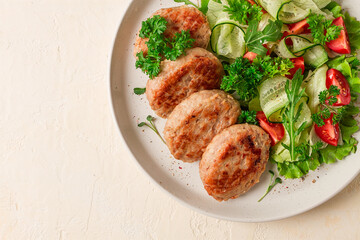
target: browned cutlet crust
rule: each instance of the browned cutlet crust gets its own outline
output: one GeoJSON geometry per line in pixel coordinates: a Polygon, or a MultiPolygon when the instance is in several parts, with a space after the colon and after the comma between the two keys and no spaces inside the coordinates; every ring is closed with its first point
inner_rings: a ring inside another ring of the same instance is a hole
{"type": "MultiPolygon", "coordinates": [[[[155,12],[152,16],[158,15],[165,18],[168,23],[166,31],[164,33],[165,38],[171,38],[175,36],[175,33],[180,33],[182,30],[189,31],[191,36],[195,41],[193,47],[207,48],[210,38],[211,32],[209,24],[205,15],[200,11],[196,8],[184,5],[179,7],[161,9],[155,12]]],[[[145,39],[141,38],[137,35],[135,42],[134,55],[141,51],[143,51],[146,56],[148,49],[146,43],[148,40],[146,37],[145,39]]]]}
{"type": "Polygon", "coordinates": [[[258,126],[246,124],[232,126],[224,130],[211,141],[203,155],[200,165],[200,176],[205,188],[209,195],[220,201],[225,201],[236,198],[245,193],[257,183],[265,169],[268,161],[271,141],[267,133],[258,126]]]}
{"type": "Polygon", "coordinates": [[[220,90],[206,90],[196,93],[195,93],[178,105],[169,117],[164,130],[164,137],[169,148],[174,157],[185,162],[194,162],[200,160],[204,151],[215,135],[222,131],[224,129],[236,123],[241,111],[239,103],[231,96],[220,90]]]}

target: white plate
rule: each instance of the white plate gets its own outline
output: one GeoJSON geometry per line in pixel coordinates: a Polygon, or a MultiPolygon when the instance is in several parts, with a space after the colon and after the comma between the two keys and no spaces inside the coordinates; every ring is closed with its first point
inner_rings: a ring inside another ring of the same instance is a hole
{"type": "MultiPolygon", "coordinates": [[[[171,0],[133,0],[128,9],[122,21],[115,41],[111,63],[110,80],[111,99],[115,118],[121,134],[134,160],[147,175],[166,192],[184,204],[193,209],[213,217],[234,221],[249,222],[261,222],[281,219],[305,212],[327,201],[349,184],[359,173],[360,165],[360,150],[356,155],[352,155],[345,160],[331,165],[323,165],[317,170],[311,173],[303,180],[286,180],[282,185],[278,185],[261,203],[257,202],[267,188],[270,176],[267,172],[264,173],[259,183],[245,195],[235,200],[219,203],[207,194],[202,185],[198,171],[198,163],[188,164],[175,160],[170,154],[167,148],[153,132],[145,128],[138,128],[137,124],[145,119],[148,114],[155,115],[149,106],[145,96],[137,96],[133,94],[133,87],[145,87],[147,78],[140,70],[134,68],[133,45],[136,33],[141,26],[141,22],[157,9],[178,5],[171,0]]],[[[165,120],[158,119],[156,124],[162,133],[165,120]]],[[[351,2],[356,6],[356,0],[344,2],[343,6],[347,7],[351,6],[351,2]]],[[[355,16],[360,16],[360,10],[352,8],[359,13],[351,12],[355,16]]],[[[356,134],[358,140],[360,135],[356,134]]]]}

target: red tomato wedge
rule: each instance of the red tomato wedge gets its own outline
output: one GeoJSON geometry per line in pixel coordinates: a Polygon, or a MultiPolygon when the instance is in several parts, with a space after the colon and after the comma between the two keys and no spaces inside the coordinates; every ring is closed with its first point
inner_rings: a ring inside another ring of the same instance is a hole
{"type": "Polygon", "coordinates": [[[331,69],[327,71],[326,84],[326,86],[328,89],[333,85],[337,86],[340,90],[340,94],[337,97],[337,102],[332,106],[344,106],[350,104],[351,100],[350,86],[344,75],[339,71],[335,69],[331,69]]]}
{"type": "Polygon", "coordinates": [[[285,130],[282,124],[280,123],[270,123],[267,119],[266,114],[265,116],[264,112],[260,111],[261,112],[258,112],[256,117],[260,124],[260,127],[264,129],[270,136],[271,141],[271,145],[273,146],[275,145],[282,140],[285,135],[285,130]]]}
{"type": "Polygon", "coordinates": [[[340,35],[338,38],[327,43],[326,43],[328,47],[332,50],[337,53],[344,54],[349,54],[351,53],[351,49],[349,40],[348,35],[344,21],[342,17],[339,17],[334,20],[333,19],[333,24],[337,26],[339,26],[343,28],[343,31],[342,29],[340,35]]]}
{"type": "MultiPolygon", "coordinates": [[[[251,62],[253,62],[253,60],[259,55],[256,53],[252,52],[248,52],[242,57],[247,59],[251,62]]],[[[267,44],[263,44],[263,46],[267,49],[268,49],[268,50],[266,54],[266,55],[270,56],[271,54],[270,50],[269,50],[267,44]]]]}
{"type": "Polygon", "coordinates": [[[302,70],[302,74],[303,74],[305,70],[305,66],[304,59],[303,57],[298,57],[300,58],[295,58],[290,60],[294,63],[294,68],[290,69],[289,72],[290,74],[285,76],[288,77],[286,78],[292,79],[299,68],[300,69],[302,70]]]}
{"type": "Polygon", "coordinates": [[[331,145],[336,146],[338,145],[340,131],[339,124],[333,125],[333,113],[330,118],[325,120],[324,119],[325,125],[321,127],[315,124],[315,130],[316,134],[320,137],[320,139],[327,143],[331,145]]]}
{"type": "Polygon", "coordinates": [[[293,34],[296,35],[310,33],[309,27],[310,27],[308,23],[307,24],[307,19],[305,19],[299,22],[295,23],[289,25],[289,34],[293,34]]]}
{"type": "Polygon", "coordinates": [[[243,58],[245,58],[249,60],[250,62],[254,62],[253,61],[257,56],[258,54],[251,52],[247,52],[244,56],[243,58]]]}

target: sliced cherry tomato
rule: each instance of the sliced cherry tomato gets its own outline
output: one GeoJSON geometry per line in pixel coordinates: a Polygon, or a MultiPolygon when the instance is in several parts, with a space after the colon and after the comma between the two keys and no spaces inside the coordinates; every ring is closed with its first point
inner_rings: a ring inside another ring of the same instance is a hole
{"type": "MultiPolygon", "coordinates": [[[[252,52],[248,52],[242,57],[247,59],[251,62],[253,62],[253,60],[259,55],[256,53],[252,52]]],[[[266,55],[270,56],[271,54],[271,53],[267,46],[267,44],[263,44],[263,46],[267,49],[268,49],[268,50],[266,54],[266,55]]]]}
{"type": "Polygon", "coordinates": [[[310,33],[309,27],[310,27],[308,23],[307,24],[307,19],[305,19],[299,22],[295,23],[289,25],[289,34],[293,34],[296,35],[310,33]]]}
{"type": "Polygon", "coordinates": [[[332,50],[337,53],[344,54],[349,54],[351,53],[351,49],[348,35],[344,21],[342,17],[339,17],[334,20],[333,19],[333,24],[337,26],[339,26],[343,28],[343,30],[341,30],[340,35],[338,38],[327,43],[327,46],[332,50]]]}
{"type": "Polygon", "coordinates": [[[325,125],[321,127],[315,124],[315,131],[318,136],[325,142],[331,145],[336,146],[338,145],[340,131],[339,124],[337,124],[333,125],[333,113],[330,118],[325,120],[324,119],[325,125]]]}
{"type": "Polygon", "coordinates": [[[261,112],[258,112],[256,117],[259,122],[261,127],[270,135],[271,141],[271,145],[273,146],[275,145],[282,140],[285,135],[285,130],[282,124],[280,123],[271,123],[268,121],[264,112],[260,111],[261,112]]]}
{"type": "Polygon", "coordinates": [[[257,54],[253,52],[247,52],[244,56],[243,58],[245,58],[249,60],[250,62],[254,62],[253,61],[257,56],[259,54],[257,54]]]}
{"type": "Polygon", "coordinates": [[[326,87],[329,89],[331,85],[335,85],[336,86],[340,89],[340,93],[337,97],[337,102],[332,106],[343,106],[347,105],[351,102],[351,98],[350,87],[348,82],[343,74],[339,71],[335,69],[331,69],[327,71],[326,83],[326,87]]]}
{"type": "Polygon", "coordinates": [[[305,70],[305,66],[304,59],[303,57],[298,57],[300,58],[295,58],[290,60],[294,63],[294,68],[290,69],[289,72],[290,74],[285,76],[288,77],[286,78],[292,79],[299,68],[300,69],[302,70],[302,74],[303,74],[305,70]]]}

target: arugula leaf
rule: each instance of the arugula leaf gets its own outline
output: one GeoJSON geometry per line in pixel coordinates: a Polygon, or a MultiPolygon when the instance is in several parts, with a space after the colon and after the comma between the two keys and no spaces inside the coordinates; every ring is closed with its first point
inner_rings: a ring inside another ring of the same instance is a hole
{"type": "Polygon", "coordinates": [[[233,64],[224,66],[225,70],[227,71],[227,75],[223,79],[221,85],[221,89],[225,91],[230,92],[236,91],[236,92],[240,101],[249,101],[256,97],[258,93],[257,87],[260,85],[263,80],[269,78],[273,77],[277,75],[287,75],[289,70],[294,66],[290,59],[272,58],[268,56],[262,57],[258,57],[251,63],[248,59],[242,58],[237,58],[233,64]]]}
{"type": "Polygon", "coordinates": [[[150,115],[148,115],[146,119],[148,122],[149,123],[145,122],[142,122],[138,124],[138,127],[143,127],[145,126],[149,128],[157,134],[165,145],[166,145],[166,144],[165,140],[164,140],[156,127],[154,123],[155,118],[150,115]]]}
{"type": "Polygon", "coordinates": [[[305,91],[305,88],[301,90],[301,86],[303,81],[303,76],[300,68],[295,74],[290,87],[290,80],[288,80],[286,84],[285,89],[286,94],[289,101],[288,105],[286,106],[284,112],[282,116],[284,128],[285,128],[289,136],[290,142],[289,144],[282,143],[283,147],[289,151],[290,155],[291,161],[297,161],[298,154],[296,151],[296,137],[300,135],[305,128],[307,122],[302,123],[300,127],[296,129],[295,124],[299,121],[301,110],[302,112],[303,103],[301,103],[297,109],[297,106],[301,99],[305,91]]]}
{"type": "Polygon", "coordinates": [[[311,31],[312,37],[314,38],[314,42],[323,45],[327,44],[326,43],[338,38],[341,32],[342,28],[338,26],[332,24],[332,20],[327,20],[324,15],[316,14],[311,14],[307,19],[307,23],[309,24],[309,28],[311,31]]]}
{"type": "Polygon", "coordinates": [[[230,18],[234,20],[239,22],[241,24],[246,25],[249,21],[256,20],[258,23],[261,19],[263,14],[262,12],[262,8],[260,6],[256,5],[252,5],[246,0],[228,0],[228,2],[229,6],[224,6],[224,10],[229,13],[230,18]]]}
{"type": "Polygon", "coordinates": [[[269,24],[265,27],[263,31],[257,31],[259,22],[257,20],[253,20],[249,22],[249,26],[246,32],[245,36],[245,40],[248,51],[256,53],[262,56],[266,55],[267,50],[263,45],[266,41],[271,42],[272,42],[276,41],[280,39],[282,35],[281,30],[282,26],[282,22],[278,20],[274,21],[269,20],[269,24]]]}
{"type": "Polygon", "coordinates": [[[260,202],[270,193],[270,192],[277,184],[281,184],[282,182],[281,178],[276,178],[274,182],[273,181],[274,175],[275,175],[273,171],[269,170],[269,172],[271,175],[271,177],[268,189],[267,190],[263,196],[257,201],[260,202]]]}
{"type": "Polygon", "coordinates": [[[352,51],[354,51],[358,49],[360,49],[360,23],[355,17],[351,17],[349,13],[345,11],[344,20],[346,28],[349,38],[350,44],[352,51]]]}
{"type": "Polygon", "coordinates": [[[146,88],[134,88],[134,93],[137,95],[142,95],[146,92],[146,88]]]}
{"type": "Polygon", "coordinates": [[[247,123],[255,125],[257,125],[259,124],[257,118],[256,119],[257,112],[255,111],[242,111],[241,114],[238,119],[238,123],[242,124],[243,123],[247,123]]]}

